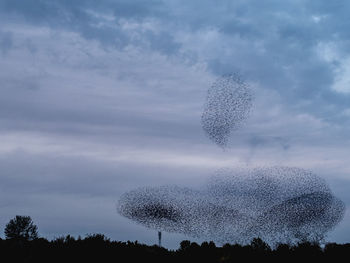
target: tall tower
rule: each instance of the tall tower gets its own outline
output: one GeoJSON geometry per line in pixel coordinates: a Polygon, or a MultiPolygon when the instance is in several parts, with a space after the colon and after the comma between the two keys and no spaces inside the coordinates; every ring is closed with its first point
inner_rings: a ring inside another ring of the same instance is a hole
{"type": "Polygon", "coordinates": [[[161,231],[158,231],[158,235],[159,247],[161,247],[161,238],[162,234],[161,231]]]}

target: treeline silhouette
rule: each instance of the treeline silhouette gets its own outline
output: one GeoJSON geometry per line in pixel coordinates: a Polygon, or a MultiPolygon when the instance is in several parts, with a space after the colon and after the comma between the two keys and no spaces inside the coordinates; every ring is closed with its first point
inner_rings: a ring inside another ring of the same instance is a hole
{"type": "Polygon", "coordinates": [[[264,242],[259,238],[253,239],[249,245],[227,244],[221,247],[216,246],[214,242],[206,242],[199,244],[185,240],[181,242],[178,250],[171,250],[155,245],[151,246],[134,242],[129,242],[112,241],[102,234],[93,234],[82,238],[75,238],[69,235],[52,240],[48,240],[44,238],[37,238],[32,240],[18,239],[0,239],[0,256],[1,262],[213,262],[238,262],[242,260],[245,262],[255,262],[268,260],[268,262],[279,262],[282,260],[294,261],[307,260],[333,261],[337,259],[346,259],[350,254],[350,244],[343,244],[329,243],[322,247],[318,243],[303,242],[296,245],[280,244],[276,248],[272,249],[264,242]]]}

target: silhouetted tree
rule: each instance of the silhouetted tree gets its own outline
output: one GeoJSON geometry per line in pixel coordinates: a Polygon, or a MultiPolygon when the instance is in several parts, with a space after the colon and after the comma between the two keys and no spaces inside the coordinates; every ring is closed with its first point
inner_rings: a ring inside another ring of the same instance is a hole
{"type": "Polygon", "coordinates": [[[185,250],[189,248],[190,248],[191,244],[192,243],[188,240],[183,240],[180,244],[180,250],[185,250]]]}
{"type": "Polygon", "coordinates": [[[243,262],[304,262],[308,261],[313,262],[343,262],[348,256],[350,252],[350,244],[341,244],[331,243],[326,245],[323,250],[317,243],[308,242],[295,245],[279,244],[277,248],[270,249],[267,244],[258,238],[254,239],[249,245],[230,244],[226,244],[222,247],[217,246],[212,242],[203,242],[200,247],[197,243],[186,240],[182,242],[179,249],[175,251],[160,247],[156,245],[150,246],[136,242],[129,242],[112,241],[102,234],[91,234],[83,238],[75,238],[69,235],[49,241],[44,238],[39,238],[22,242],[17,242],[11,239],[2,240],[0,237],[0,248],[1,262],[34,262],[38,263],[45,262],[59,263],[66,262],[116,262],[124,259],[128,262],[149,262],[158,263],[165,262],[169,263],[182,262],[220,263],[243,262]]]}
{"type": "Polygon", "coordinates": [[[260,238],[254,238],[251,242],[251,244],[250,244],[253,250],[254,249],[256,251],[265,252],[267,251],[271,251],[271,249],[269,245],[260,238]]]}
{"type": "Polygon", "coordinates": [[[30,216],[21,216],[17,215],[17,216],[9,221],[5,228],[5,233],[6,239],[10,239],[27,240],[27,241],[36,239],[38,238],[38,234],[37,227],[33,222],[30,216]]]}
{"type": "Polygon", "coordinates": [[[321,256],[322,252],[322,250],[318,243],[316,242],[305,242],[301,243],[298,243],[297,246],[295,246],[293,250],[294,254],[300,258],[313,258],[315,259],[321,256]]]}
{"type": "MultiPolygon", "coordinates": [[[[87,234],[87,235],[85,239],[87,241],[91,240],[92,241],[103,243],[104,242],[110,242],[110,239],[108,238],[103,234],[97,233],[93,233],[95,234],[87,234]]],[[[137,241],[136,242],[137,244],[137,241]]]]}

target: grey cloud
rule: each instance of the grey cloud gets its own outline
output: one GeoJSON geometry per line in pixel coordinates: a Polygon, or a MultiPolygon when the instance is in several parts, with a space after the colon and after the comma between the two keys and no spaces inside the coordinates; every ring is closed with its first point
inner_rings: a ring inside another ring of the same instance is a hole
{"type": "Polygon", "coordinates": [[[160,0],[153,0],[149,1],[139,0],[133,1],[131,2],[126,0],[122,0],[120,1],[113,1],[109,2],[114,14],[118,17],[125,17],[129,18],[138,19],[152,16],[156,16],[160,15],[164,12],[166,12],[164,2],[160,0]]]}
{"type": "MultiPolygon", "coordinates": [[[[1,9],[14,12],[34,21],[48,24],[53,27],[62,26],[67,29],[77,31],[88,39],[96,39],[101,41],[105,44],[110,44],[122,47],[128,44],[141,44],[136,42],[121,29],[117,22],[119,18],[141,20],[150,18],[160,22],[163,28],[158,36],[151,32],[140,32],[140,38],[149,42],[151,47],[166,54],[172,54],[180,49],[180,44],[171,34],[181,31],[187,32],[188,27],[195,32],[211,28],[215,28],[227,37],[224,41],[232,42],[230,46],[234,49],[236,36],[247,41],[246,46],[240,49],[244,57],[232,52],[227,57],[227,48],[222,54],[217,50],[214,58],[206,58],[213,71],[221,74],[230,72],[234,69],[241,68],[252,80],[260,80],[265,87],[272,87],[288,93],[294,92],[294,99],[303,98],[303,94],[297,93],[302,90],[319,90],[310,98],[315,99],[321,93],[319,83],[308,83],[317,76],[323,82],[328,89],[333,80],[332,76],[322,74],[324,69],[333,72],[327,62],[321,62],[313,54],[313,50],[320,41],[345,41],[348,37],[340,33],[349,31],[338,27],[343,24],[342,17],[347,4],[343,2],[336,4],[329,4],[323,1],[319,4],[300,4],[290,1],[280,4],[273,1],[262,4],[257,1],[224,1],[219,5],[212,1],[195,1],[165,2],[156,0],[151,2],[139,0],[131,3],[127,1],[103,1],[98,3],[91,1],[53,1],[49,2],[41,1],[28,1],[23,5],[17,1],[3,1],[1,9]],[[96,26],[100,19],[87,12],[89,9],[104,13],[111,10],[116,19],[114,28],[107,26],[96,26]],[[265,50],[264,55],[260,55],[252,43],[259,42],[265,50]],[[300,79],[300,83],[292,83],[285,74],[293,74],[296,79],[300,79]],[[311,18],[316,15],[326,17],[316,24],[311,18]],[[314,68],[315,64],[323,65],[320,70],[313,69],[314,74],[310,74],[308,68],[314,68]],[[280,85],[270,80],[277,77],[281,78],[280,85]],[[263,78],[261,72],[269,77],[263,78]],[[261,64],[270,66],[265,69],[261,64]],[[288,67],[287,73],[283,68],[288,67]],[[303,62],[304,68],[299,62],[303,62]],[[331,15],[336,12],[337,16],[331,15]]],[[[197,54],[201,57],[206,54],[197,54]]]]}
{"type": "MultiPolygon", "coordinates": [[[[153,185],[157,185],[166,184],[170,182],[183,184],[193,184],[193,179],[178,175],[189,173],[200,173],[201,169],[197,170],[190,169],[183,167],[175,167],[172,171],[168,167],[138,163],[134,163],[130,166],[129,162],[122,160],[100,160],[86,156],[62,155],[53,151],[50,153],[33,153],[20,149],[7,153],[0,153],[0,166],[2,170],[0,180],[1,197],[10,194],[15,194],[22,197],[35,194],[42,195],[70,195],[78,197],[101,198],[107,198],[115,201],[125,190],[129,190],[136,186],[153,185]],[[167,174],[166,178],[163,174],[167,174]]],[[[1,207],[8,204],[2,202],[1,207]]],[[[15,200],[13,205],[17,205],[15,200]]]]}
{"type": "Polygon", "coordinates": [[[236,2],[224,10],[226,2],[221,5],[213,6],[207,2],[199,7],[194,17],[198,17],[205,12],[209,16],[206,17],[207,25],[198,21],[182,19],[199,28],[208,27],[216,28],[224,35],[216,41],[222,47],[213,53],[213,57],[208,57],[206,49],[200,56],[205,56],[214,73],[221,74],[239,68],[249,80],[258,82],[264,87],[279,91],[287,104],[298,105],[299,109],[309,112],[320,118],[324,117],[325,109],[334,109],[325,115],[331,119],[335,120],[338,113],[348,107],[349,95],[336,93],[330,89],[335,80],[333,71],[334,65],[320,59],[315,50],[319,42],[335,41],[339,42],[348,41],[347,30],[338,26],[342,24],[344,10],[338,15],[338,9],[348,10],[347,3],[342,1],[328,9],[326,1],[321,1],[323,8],[318,7],[311,4],[298,4],[292,1],[285,2],[280,4],[275,2],[264,2],[263,6],[256,1],[236,2]],[[321,16],[319,24],[312,20],[312,16],[321,16]],[[305,101],[309,102],[307,107],[303,106],[305,101]],[[256,47],[255,43],[259,43],[259,48],[256,47]]]}
{"type": "MultiPolygon", "coordinates": [[[[156,0],[152,1],[123,1],[104,1],[100,2],[92,1],[34,1],[30,0],[25,2],[19,1],[2,0],[0,3],[0,11],[6,17],[13,15],[17,16],[25,21],[38,25],[48,26],[55,29],[64,29],[70,31],[77,32],[87,39],[92,39],[100,41],[104,46],[108,45],[114,47],[122,48],[130,44],[141,44],[135,39],[122,29],[118,21],[121,19],[130,19],[140,21],[148,17],[157,16],[157,11],[162,5],[161,1],[156,0]],[[105,13],[114,15],[114,21],[109,21],[107,25],[100,25],[102,17],[98,16],[105,13]]],[[[141,38],[150,44],[151,47],[161,52],[175,52],[178,48],[178,43],[165,30],[158,35],[151,32],[139,32],[141,38]]]]}
{"type": "Polygon", "coordinates": [[[248,139],[249,144],[253,147],[253,149],[257,147],[265,147],[269,145],[276,145],[282,149],[286,151],[291,147],[290,143],[289,143],[288,139],[281,137],[272,137],[274,136],[267,137],[257,136],[253,136],[248,139]]]}
{"type": "Polygon", "coordinates": [[[0,128],[1,131],[14,131],[18,130],[27,131],[39,131],[42,133],[55,133],[79,136],[91,136],[105,140],[124,135],[126,131],[130,137],[145,136],[150,138],[167,138],[178,139],[188,141],[196,141],[198,138],[196,131],[200,132],[200,125],[189,121],[174,121],[157,119],[157,116],[148,116],[141,113],[124,110],[110,111],[97,108],[92,109],[88,105],[75,109],[66,107],[62,108],[61,107],[35,104],[17,103],[13,101],[8,101],[0,104],[0,117],[2,124],[0,128]]]}
{"type": "Polygon", "coordinates": [[[13,46],[13,42],[12,33],[10,32],[6,32],[0,31],[0,49],[2,53],[2,55],[5,55],[13,46]]]}

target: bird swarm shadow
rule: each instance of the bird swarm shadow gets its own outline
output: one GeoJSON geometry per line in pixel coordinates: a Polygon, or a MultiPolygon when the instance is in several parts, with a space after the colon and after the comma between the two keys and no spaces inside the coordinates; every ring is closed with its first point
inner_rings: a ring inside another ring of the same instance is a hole
{"type": "Polygon", "coordinates": [[[121,261],[130,262],[235,262],[242,259],[246,262],[268,260],[274,262],[280,262],[280,260],[332,260],[344,258],[350,253],[350,244],[343,244],[329,243],[322,247],[317,243],[305,242],[292,245],[284,244],[280,244],[272,250],[269,245],[259,238],[254,238],[248,245],[232,244],[226,244],[221,247],[217,247],[214,242],[204,242],[200,245],[196,243],[185,240],[180,243],[180,247],[176,250],[170,250],[155,245],[150,246],[136,242],[128,242],[112,241],[101,234],[93,234],[83,238],[75,238],[69,235],[64,237],[57,238],[50,241],[44,238],[39,238],[19,244],[15,239],[0,239],[0,249],[1,257],[4,262],[117,262],[121,261]]]}

